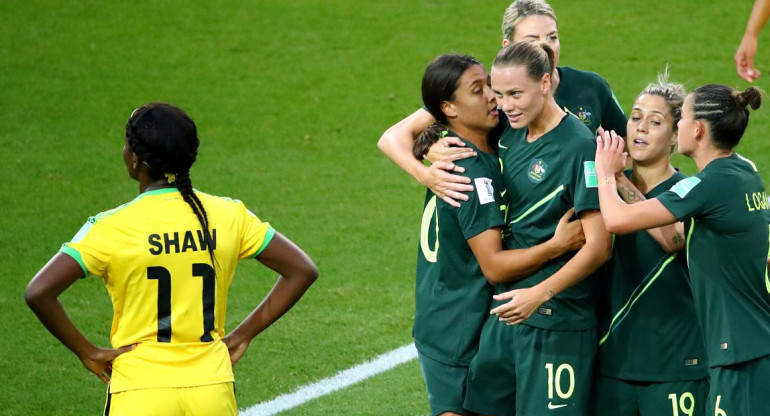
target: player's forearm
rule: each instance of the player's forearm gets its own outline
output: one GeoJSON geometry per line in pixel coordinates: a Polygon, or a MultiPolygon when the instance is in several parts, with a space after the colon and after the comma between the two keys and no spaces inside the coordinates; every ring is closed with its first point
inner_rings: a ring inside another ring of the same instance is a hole
{"type": "Polygon", "coordinates": [[[378,148],[390,159],[405,172],[422,184],[425,185],[422,178],[422,174],[429,169],[423,163],[414,157],[412,150],[414,139],[407,134],[388,130],[382,136],[378,142],[378,148]]]}
{"type": "Polygon", "coordinates": [[[756,0],[753,6],[745,31],[745,35],[756,39],[770,16],[770,0],[756,0]]]}
{"type": "MultiPolygon", "coordinates": [[[[658,244],[662,249],[669,253],[672,253],[683,249],[685,240],[682,222],[649,229],[646,231],[658,244]]],[[[632,204],[646,200],[646,198],[627,177],[621,175],[616,177],[618,192],[622,199],[628,204],[632,204]]]]}
{"type": "Polygon", "coordinates": [[[617,186],[616,177],[607,175],[599,178],[599,186],[598,193],[602,215],[607,231],[617,234],[623,234],[631,232],[627,230],[628,221],[632,218],[628,215],[629,210],[625,209],[629,206],[622,200],[617,191],[617,186]]]}
{"type": "Polygon", "coordinates": [[[249,341],[270,326],[294,306],[300,299],[317,278],[317,271],[313,270],[302,275],[298,275],[290,277],[279,276],[277,282],[262,302],[252,312],[236,329],[232,331],[231,336],[241,337],[249,341]]]}
{"type": "Polygon", "coordinates": [[[528,276],[534,273],[538,270],[547,262],[563,254],[563,251],[550,240],[546,242],[532,247],[523,249],[503,250],[497,253],[492,257],[494,268],[489,274],[484,273],[491,284],[500,284],[519,280],[528,276]]]}
{"type": "Polygon", "coordinates": [[[25,293],[25,299],[29,307],[36,315],[45,328],[64,345],[79,357],[84,357],[89,356],[90,352],[97,347],[85,338],[85,337],[75,326],[69,318],[62,305],[55,296],[51,296],[47,294],[33,293],[28,289],[25,293]]]}
{"type": "Polygon", "coordinates": [[[536,286],[538,288],[550,298],[557,295],[563,291],[581,281],[594,272],[611,257],[611,249],[610,245],[603,242],[595,241],[587,241],[585,245],[559,270],[555,273],[536,286]]]}

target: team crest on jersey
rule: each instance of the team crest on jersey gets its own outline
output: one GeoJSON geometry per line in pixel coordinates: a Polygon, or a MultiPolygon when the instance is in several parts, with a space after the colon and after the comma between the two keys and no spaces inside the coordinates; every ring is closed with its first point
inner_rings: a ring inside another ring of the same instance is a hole
{"type": "Polygon", "coordinates": [[[494,188],[491,179],[487,178],[476,178],[474,179],[476,191],[479,199],[479,203],[483,205],[484,204],[492,202],[495,200],[494,195],[494,188]]]}
{"type": "Polygon", "coordinates": [[[529,165],[528,177],[531,182],[535,183],[539,183],[543,180],[547,173],[548,166],[543,160],[538,158],[531,161],[529,165]]]}
{"type": "Polygon", "coordinates": [[[579,120],[583,122],[586,125],[590,125],[593,120],[593,113],[591,108],[587,106],[578,106],[573,113],[577,116],[579,120]]]}

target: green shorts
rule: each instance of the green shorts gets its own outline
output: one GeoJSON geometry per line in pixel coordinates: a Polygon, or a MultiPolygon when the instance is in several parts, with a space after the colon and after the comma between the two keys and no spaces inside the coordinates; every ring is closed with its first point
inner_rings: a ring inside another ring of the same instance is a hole
{"type": "Polygon", "coordinates": [[[708,378],[697,380],[662,382],[645,382],[624,380],[598,375],[594,381],[593,393],[591,399],[591,416],[662,416],[669,415],[674,416],[701,415],[705,414],[708,391],[708,378]]]}
{"type": "Polygon", "coordinates": [[[770,415],[770,355],[741,363],[727,366],[714,367],[710,369],[710,386],[707,415],[722,416],[755,415],[770,415]]]}
{"type": "Polygon", "coordinates": [[[445,412],[451,412],[464,415],[471,415],[463,407],[463,403],[465,395],[468,367],[460,366],[451,366],[438,361],[418,352],[420,367],[425,381],[432,416],[435,416],[445,412]]]}
{"type": "Polygon", "coordinates": [[[468,385],[464,407],[474,412],[500,416],[554,414],[584,416],[588,410],[594,359],[598,346],[596,328],[577,331],[562,331],[543,329],[522,324],[511,326],[499,322],[495,316],[490,316],[482,331],[479,350],[469,366],[468,385]]]}

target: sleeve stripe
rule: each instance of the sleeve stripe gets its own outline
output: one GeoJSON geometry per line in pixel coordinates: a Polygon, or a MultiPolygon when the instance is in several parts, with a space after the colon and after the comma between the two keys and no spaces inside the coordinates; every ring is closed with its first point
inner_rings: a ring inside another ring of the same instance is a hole
{"type": "Polygon", "coordinates": [[[271,226],[270,226],[267,231],[265,235],[264,241],[262,245],[257,251],[253,258],[256,258],[265,249],[272,239],[275,233],[275,229],[271,226]]]}
{"type": "Polygon", "coordinates": [[[66,254],[70,256],[75,260],[76,260],[83,270],[84,272],[84,276],[87,277],[90,275],[89,271],[83,261],[80,253],[76,250],[64,244],[60,250],[60,252],[66,254]]]}

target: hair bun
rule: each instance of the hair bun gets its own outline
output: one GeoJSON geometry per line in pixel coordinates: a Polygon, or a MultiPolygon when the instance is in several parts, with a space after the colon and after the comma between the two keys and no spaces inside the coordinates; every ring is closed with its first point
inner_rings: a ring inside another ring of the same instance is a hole
{"type": "Polygon", "coordinates": [[[744,108],[749,106],[754,110],[758,109],[761,104],[761,92],[758,87],[753,86],[748,88],[742,92],[738,93],[735,98],[737,103],[744,108]]]}

